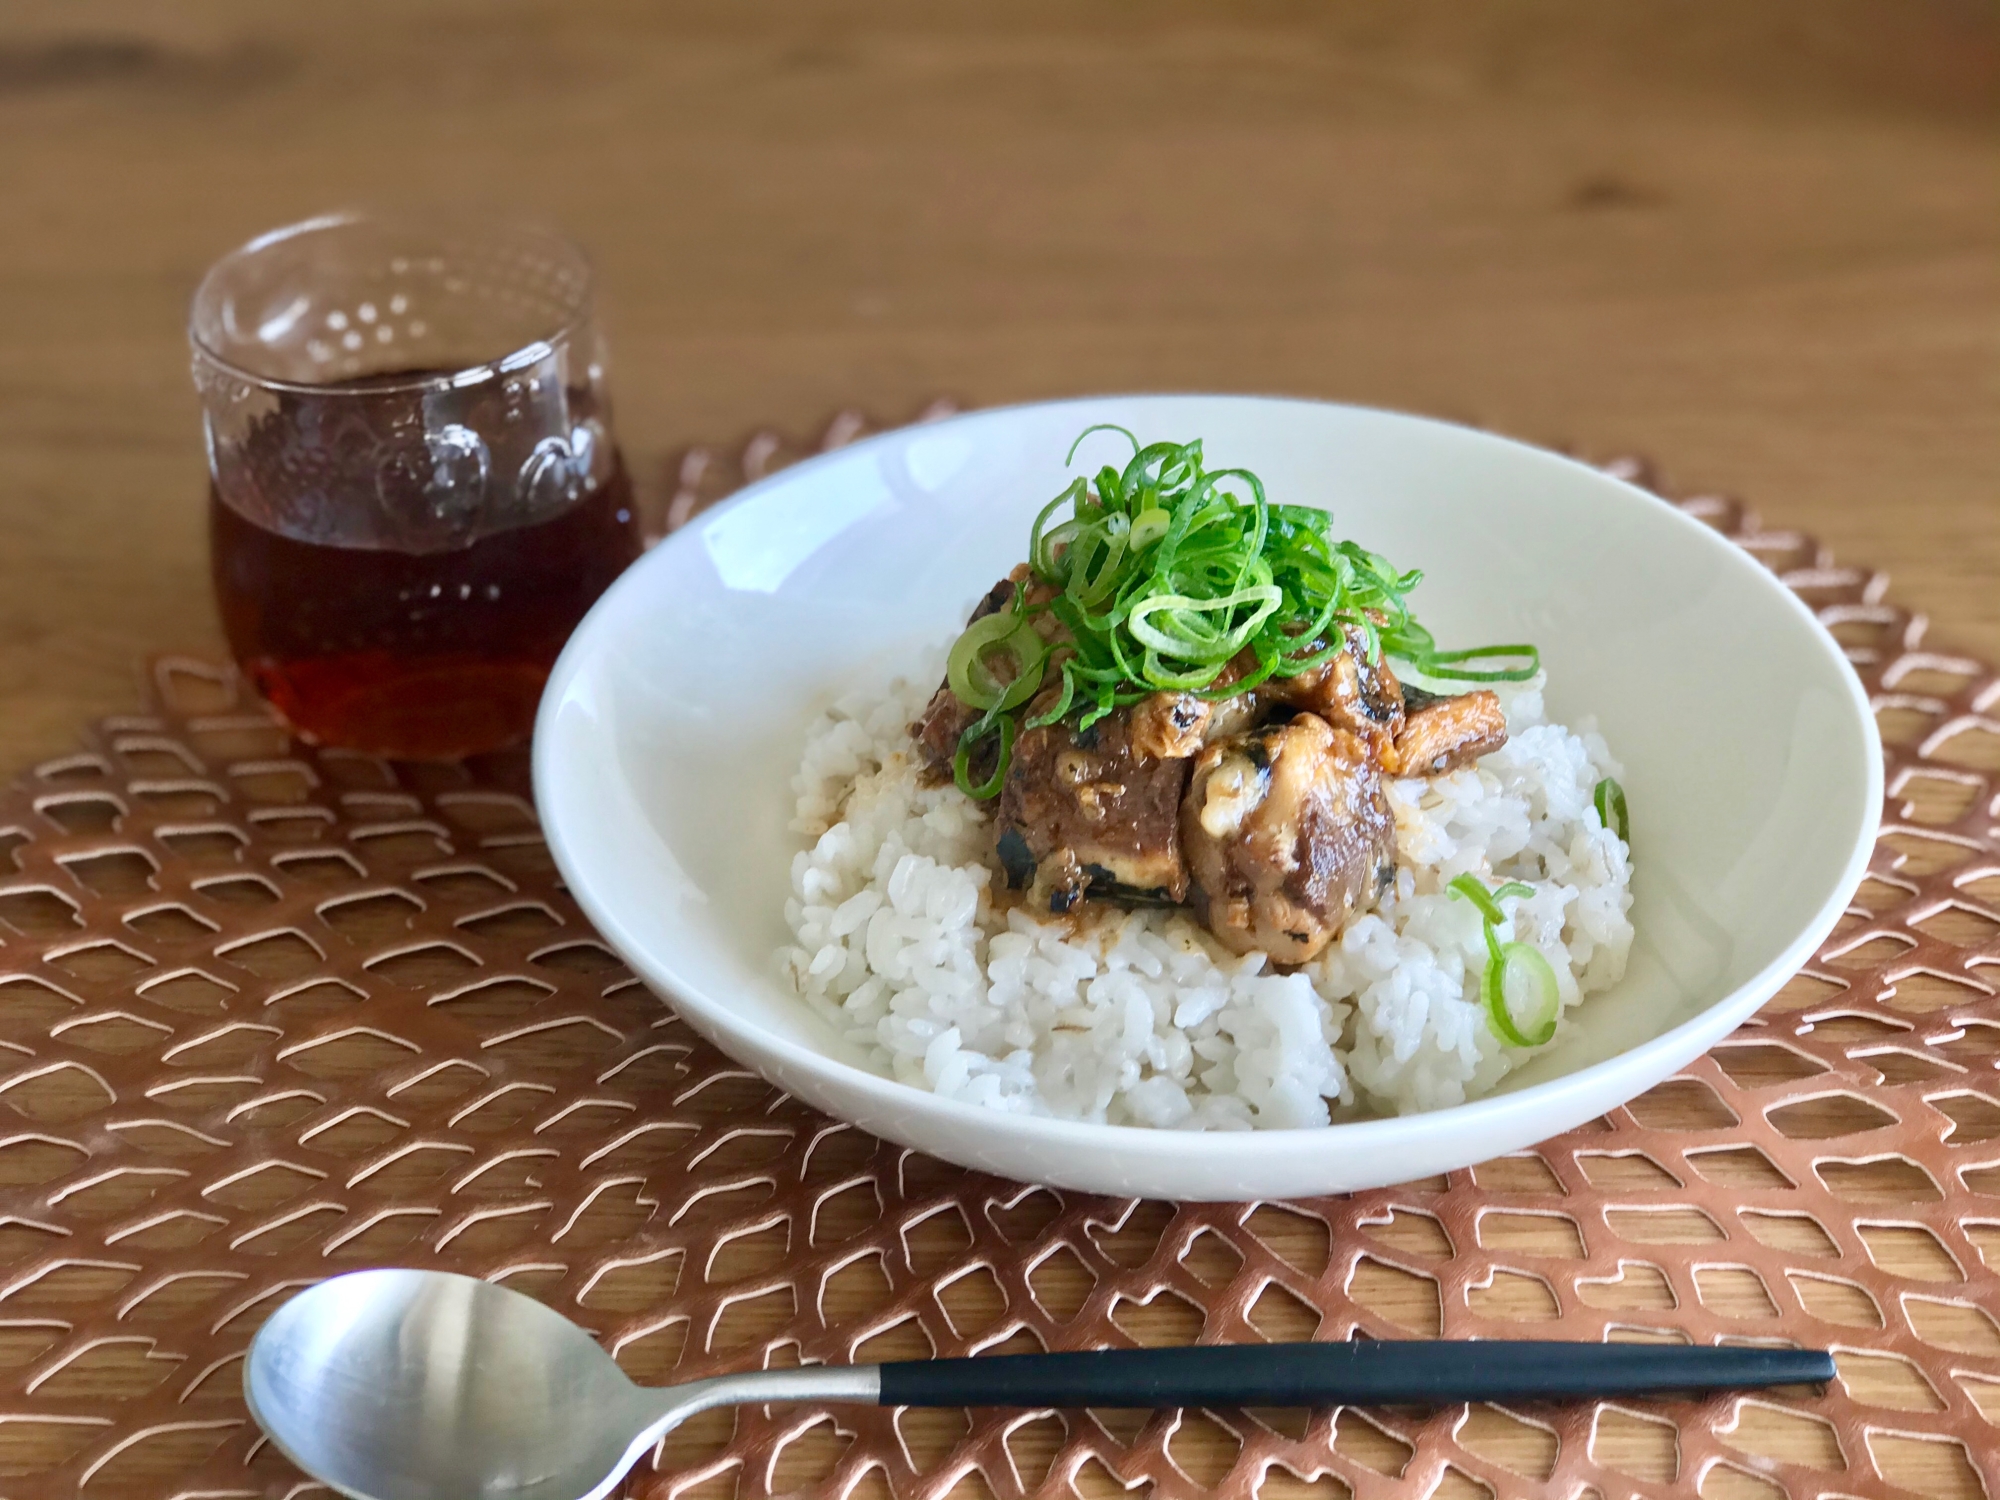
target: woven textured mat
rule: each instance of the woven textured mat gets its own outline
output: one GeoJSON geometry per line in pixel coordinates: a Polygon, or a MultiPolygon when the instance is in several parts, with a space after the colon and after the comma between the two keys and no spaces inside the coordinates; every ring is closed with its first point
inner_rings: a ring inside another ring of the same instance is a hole
{"type": "MultiPolygon", "coordinates": [[[[240,1356],[257,1324],[295,1288],[342,1268],[401,1261],[506,1278],[595,1329],[635,1377],[659,1381],[749,1365],[1192,1340],[1420,1335],[1795,1341],[1836,1347],[1843,1378],[1828,1392],[1521,1410],[957,1414],[800,1407],[709,1414],[673,1436],[631,1488],[645,1497],[1151,1495],[1531,1497],[2000,1495],[2000,846],[1991,771],[2000,766],[2000,682],[1985,665],[1924,650],[1922,622],[1886,602],[1883,583],[1715,498],[1680,502],[1773,565],[1843,638],[1877,698],[1891,742],[1890,813],[1872,875],[1839,933],[1760,1019],[1679,1078],[1584,1130],[1452,1178],[1315,1203],[1187,1207],[1086,1198],[970,1175],[860,1135],[775,1094],[696,1040],[597,943],[551,874],[518,759],[412,769],[294,745],[227,672],[190,660],[157,663],[153,706],[92,728],[80,752],[38,767],[0,808],[0,1491],[8,1495],[288,1496],[313,1489],[260,1441],[239,1400],[240,1356]]],[[[800,451],[765,433],[738,453],[693,452],[680,464],[672,520],[800,451]]],[[[845,442],[865,425],[846,417],[823,440],[845,442]]]]}

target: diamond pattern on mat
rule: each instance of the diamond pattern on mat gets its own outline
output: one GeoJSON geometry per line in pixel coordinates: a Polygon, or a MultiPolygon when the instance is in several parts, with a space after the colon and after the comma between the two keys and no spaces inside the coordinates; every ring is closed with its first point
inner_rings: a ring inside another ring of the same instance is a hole
{"type": "MultiPolygon", "coordinates": [[[[379,1262],[445,1266],[506,1280],[593,1328],[635,1378],[664,1382],[749,1365],[1186,1341],[1425,1336],[1812,1342],[1837,1349],[1842,1379],[1832,1390],[1689,1402],[1419,1411],[976,1413],[780,1408],[709,1414],[671,1437],[632,1491],[649,1496],[1018,1496],[1512,1497],[2000,1495],[2000,806],[2000,682],[1985,665],[1924,648],[1924,623],[1886,602],[1885,583],[1722,499],[1679,502],[1775,568],[1842,638],[1876,698],[1890,745],[1889,819],[1868,881],[1838,933],[1760,1018],[1681,1076],[1581,1131],[1449,1178],[1308,1204],[1189,1206],[1094,1199],[975,1176],[870,1139],[783,1098],[699,1042],[597,942],[551,873],[517,755],[452,767],[402,766],[295,745],[227,672],[186,659],[156,664],[152,709],[95,725],[80,752],[42,765],[0,804],[0,1468],[9,1496],[289,1496],[313,1489],[258,1440],[238,1395],[241,1352],[263,1316],[317,1276],[379,1262]]],[[[673,522],[807,449],[765,432],[734,453],[694,449],[674,470],[673,522]]],[[[866,428],[850,413],[821,442],[835,447],[866,428]]]]}

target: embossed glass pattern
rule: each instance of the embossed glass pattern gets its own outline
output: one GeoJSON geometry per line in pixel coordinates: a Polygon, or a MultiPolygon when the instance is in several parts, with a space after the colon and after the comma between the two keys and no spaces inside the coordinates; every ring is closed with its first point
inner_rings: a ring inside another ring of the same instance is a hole
{"type": "Polygon", "coordinates": [[[212,483],[211,522],[215,586],[230,645],[253,682],[310,740],[391,755],[444,756],[496,748],[526,735],[545,673],[577,619],[639,549],[627,480],[611,432],[588,264],[573,245],[541,229],[472,217],[417,220],[344,213],[271,232],[225,257],[205,278],[190,313],[194,380],[202,401],[212,483]]]}

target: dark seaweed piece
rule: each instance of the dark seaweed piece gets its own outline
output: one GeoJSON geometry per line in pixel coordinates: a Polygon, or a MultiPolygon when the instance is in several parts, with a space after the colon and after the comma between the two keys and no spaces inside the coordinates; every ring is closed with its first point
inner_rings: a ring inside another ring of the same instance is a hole
{"type": "Polygon", "coordinates": [[[996,854],[1008,881],[1009,889],[1023,889],[1032,883],[1037,869],[1037,863],[1024,836],[1018,828],[1010,826],[1001,831],[996,843],[996,854]]]}
{"type": "Polygon", "coordinates": [[[1083,865],[1082,872],[1088,881],[1087,889],[1090,896],[1129,906],[1172,908],[1182,904],[1175,901],[1165,887],[1141,888],[1119,883],[1105,867],[1093,863],[1083,865]]]}

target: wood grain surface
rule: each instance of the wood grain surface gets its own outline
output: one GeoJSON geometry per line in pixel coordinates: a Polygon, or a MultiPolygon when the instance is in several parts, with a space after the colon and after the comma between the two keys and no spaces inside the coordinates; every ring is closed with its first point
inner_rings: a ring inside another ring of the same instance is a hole
{"type": "Polygon", "coordinates": [[[182,334],[186,299],[207,262],[255,231],[343,203],[442,200],[520,207],[568,227],[598,259],[622,440],[656,496],[675,448],[768,420],[798,432],[846,404],[899,416],[941,390],[975,404],[1121,388],[1303,393],[1442,414],[1590,453],[1645,449],[1674,481],[1751,495],[1768,520],[1814,531],[1847,560],[1888,568],[1900,599],[1935,616],[1933,639],[1991,659],[2000,648],[2000,12],[1984,0],[1806,0],[1355,4],[878,0],[788,5],[457,0],[279,7],[211,0],[11,0],[0,22],[0,525],[0,762],[9,771],[67,747],[83,719],[133,702],[135,663],[152,649],[221,650],[205,569],[202,453],[182,334]]]}

